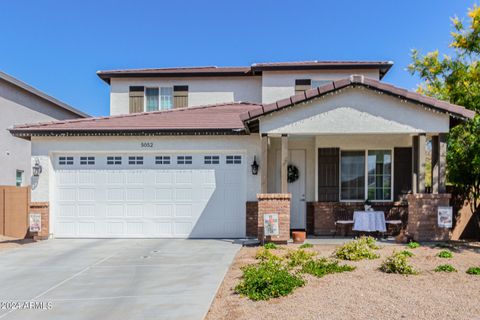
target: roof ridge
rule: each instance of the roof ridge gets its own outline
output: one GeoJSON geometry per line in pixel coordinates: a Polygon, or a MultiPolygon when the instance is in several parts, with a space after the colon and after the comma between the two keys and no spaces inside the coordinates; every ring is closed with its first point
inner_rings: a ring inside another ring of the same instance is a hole
{"type": "Polygon", "coordinates": [[[26,127],[33,127],[31,126],[40,127],[55,124],[64,124],[82,122],[90,122],[99,120],[112,119],[126,118],[142,116],[147,116],[153,114],[163,114],[175,112],[181,112],[200,109],[205,109],[209,108],[226,106],[233,105],[247,105],[260,106],[260,104],[253,103],[249,102],[237,101],[232,102],[227,102],[218,104],[214,104],[202,105],[177,109],[163,110],[144,112],[128,114],[113,115],[107,116],[92,117],[88,118],[71,119],[52,121],[42,122],[31,124],[20,124],[13,127],[15,129],[20,129],[26,127]]]}

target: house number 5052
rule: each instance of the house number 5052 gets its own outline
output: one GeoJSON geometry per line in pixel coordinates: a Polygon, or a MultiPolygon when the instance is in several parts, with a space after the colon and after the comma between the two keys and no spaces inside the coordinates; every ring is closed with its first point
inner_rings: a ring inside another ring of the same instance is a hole
{"type": "Polygon", "coordinates": [[[153,142],[141,142],[141,148],[153,148],[153,142]]]}

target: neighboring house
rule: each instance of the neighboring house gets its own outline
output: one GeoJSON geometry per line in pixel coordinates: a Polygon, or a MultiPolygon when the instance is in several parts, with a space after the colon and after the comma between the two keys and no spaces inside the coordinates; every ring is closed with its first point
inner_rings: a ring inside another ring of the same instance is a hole
{"type": "Polygon", "coordinates": [[[15,125],[28,123],[60,120],[89,117],[88,115],[75,109],[68,105],[0,71],[0,108],[1,112],[0,125],[0,185],[15,186],[23,186],[30,185],[31,165],[31,145],[29,141],[18,139],[12,136],[7,129],[11,128],[15,125]]]}
{"type": "Polygon", "coordinates": [[[432,217],[437,206],[447,204],[449,196],[445,194],[445,135],[454,124],[472,117],[474,113],[462,107],[433,99],[379,81],[392,66],[392,62],[312,62],[257,64],[243,68],[221,68],[217,67],[100,71],[97,75],[111,85],[111,116],[106,117],[19,126],[10,131],[13,135],[32,141],[32,156],[43,168],[32,196],[32,202],[50,203],[43,213],[49,220],[50,234],[57,237],[255,237],[262,232],[263,213],[278,213],[280,217],[280,241],[289,236],[289,230],[305,230],[320,235],[333,233],[336,207],[353,208],[362,206],[365,198],[385,207],[394,207],[407,191],[415,194],[409,198],[409,233],[439,238],[435,220],[424,220],[432,217]],[[427,135],[432,138],[434,163],[432,167],[433,195],[425,195],[425,143],[427,135]],[[417,217],[423,207],[423,218],[417,217]]]}

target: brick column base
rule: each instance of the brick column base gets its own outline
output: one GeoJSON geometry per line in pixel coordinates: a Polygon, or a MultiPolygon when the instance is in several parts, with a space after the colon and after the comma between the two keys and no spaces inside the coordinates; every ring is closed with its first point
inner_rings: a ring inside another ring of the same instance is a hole
{"type": "Polygon", "coordinates": [[[34,240],[45,240],[49,238],[49,202],[31,202],[29,208],[29,212],[32,213],[40,213],[41,215],[41,231],[39,232],[30,233],[31,236],[33,236],[34,240]]]}
{"type": "Polygon", "coordinates": [[[313,202],[312,205],[313,205],[314,225],[314,235],[333,235],[335,231],[335,226],[334,207],[339,204],[335,202],[313,202]]]}
{"type": "Polygon", "coordinates": [[[258,202],[254,201],[247,201],[246,204],[246,236],[249,237],[253,238],[257,238],[258,234],[258,202]]]}
{"type": "Polygon", "coordinates": [[[279,218],[279,236],[272,236],[265,240],[278,243],[286,243],[290,238],[290,208],[291,194],[257,194],[258,202],[258,238],[261,242],[264,236],[264,214],[277,213],[279,218]]]}
{"type": "Polygon", "coordinates": [[[450,239],[451,233],[451,229],[443,228],[439,228],[438,225],[437,210],[439,206],[449,206],[451,194],[407,194],[408,208],[408,213],[407,236],[412,237],[416,241],[445,241],[450,239]]]}

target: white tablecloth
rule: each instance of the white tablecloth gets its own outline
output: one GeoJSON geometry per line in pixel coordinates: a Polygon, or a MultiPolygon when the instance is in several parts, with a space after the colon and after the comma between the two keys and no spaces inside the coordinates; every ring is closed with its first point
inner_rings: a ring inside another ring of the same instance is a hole
{"type": "Polygon", "coordinates": [[[357,231],[372,232],[378,231],[381,232],[386,232],[385,214],[381,211],[355,211],[353,217],[354,223],[353,230],[357,231]]]}

